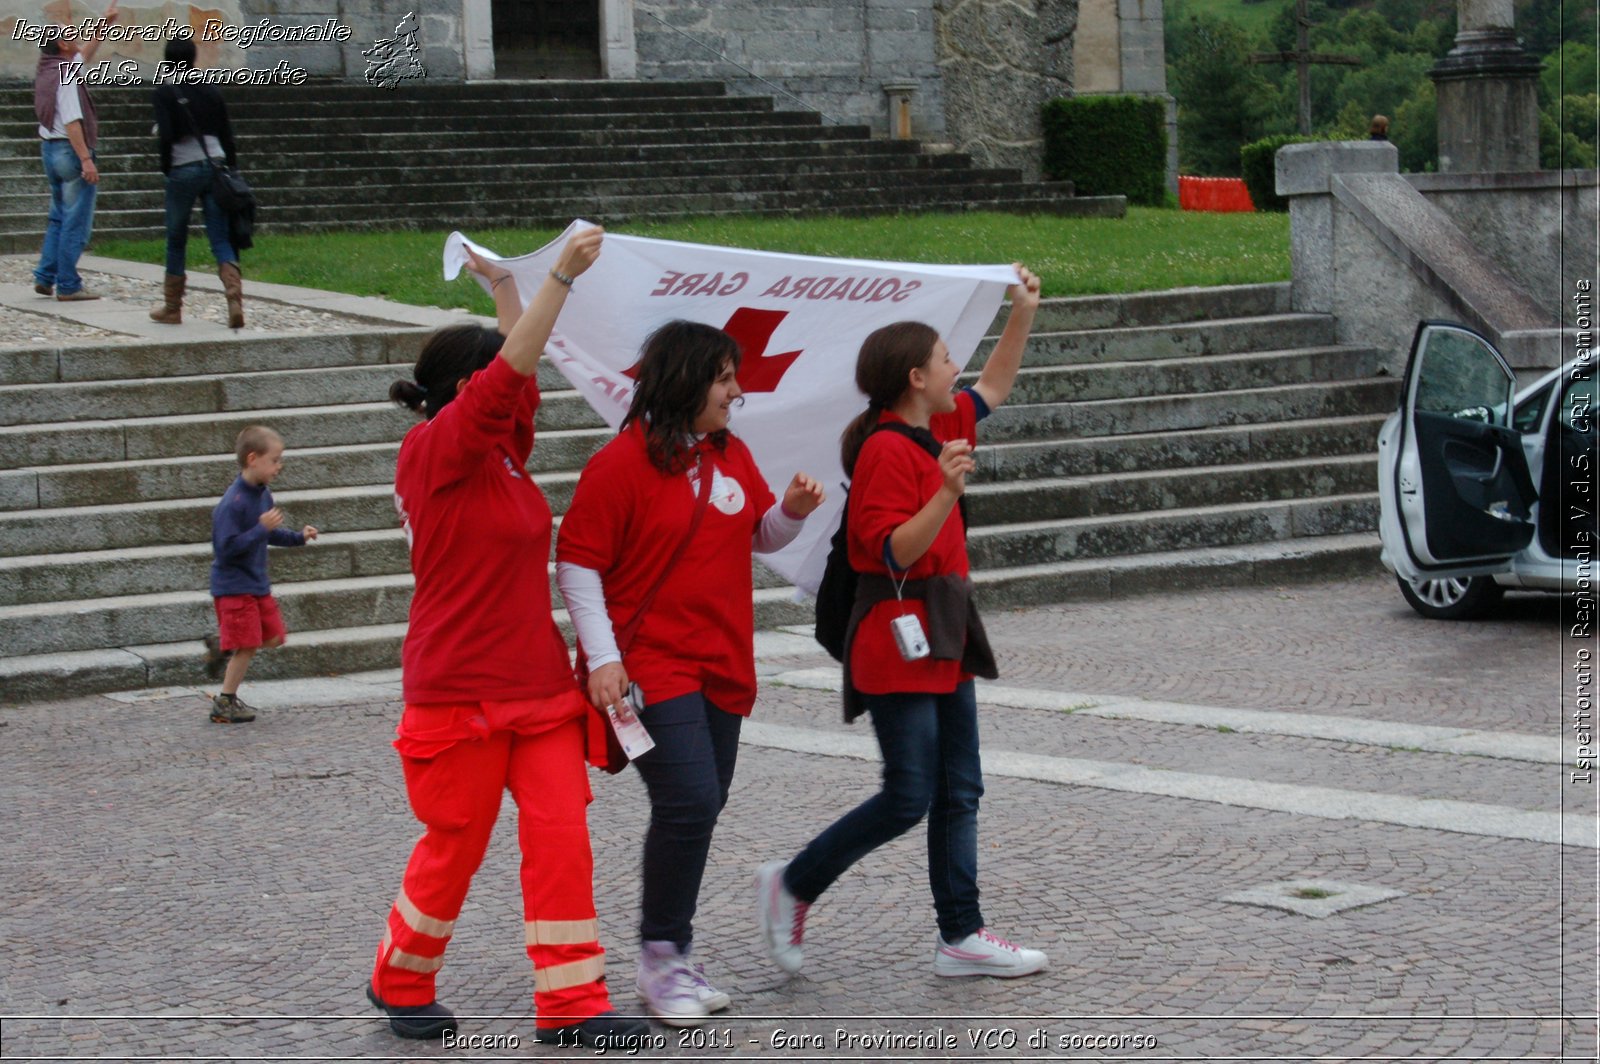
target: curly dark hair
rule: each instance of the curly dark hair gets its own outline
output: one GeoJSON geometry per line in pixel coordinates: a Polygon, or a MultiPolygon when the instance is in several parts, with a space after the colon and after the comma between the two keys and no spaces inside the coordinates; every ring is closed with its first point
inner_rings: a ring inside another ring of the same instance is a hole
{"type": "MultiPolygon", "coordinates": [[[[649,461],[667,476],[687,472],[692,452],[685,444],[697,416],[704,407],[710,387],[729,364],[737,371],[742,358],[739,344],[723,330],[697,322],[675,320],[662,325],[649,336],[642,347],[637,380],[630,407],[620,426],[623,430],[637,420],[644,424],[649,461]]],[[[726,449],[728,432],[724,430],[710,434],[709,440],[719,451],[726,449]]]]}

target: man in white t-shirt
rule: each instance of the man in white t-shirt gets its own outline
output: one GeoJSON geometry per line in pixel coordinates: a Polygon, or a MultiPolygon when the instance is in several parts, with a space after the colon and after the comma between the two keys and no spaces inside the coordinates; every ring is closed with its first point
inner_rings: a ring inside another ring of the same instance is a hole
{"type": "MultiPolygon", "coordinates": [[[[83,33],[86,24],[51,27],[45,32],[35,79],[34,98],[43,165],[52,196],[40,260],[34,272],[36,292],[67,302],[100,298],[84,290],[76,266],[92,232],[94,205],[99,175],[95,159],[98,121],[94,103],[82,74],[102,42],[99,36],[83,33]]],[[[116,0],[111,0],[98,31],[119,20],[116,0]]]]}

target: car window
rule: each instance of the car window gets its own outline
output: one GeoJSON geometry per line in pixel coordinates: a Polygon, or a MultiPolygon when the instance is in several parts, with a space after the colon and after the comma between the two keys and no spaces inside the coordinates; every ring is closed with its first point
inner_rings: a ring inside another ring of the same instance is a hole
{"type": "Polygon", "coordinates": [[[1510,381],[1491,348],[1474,335],[1452,329],[1432,328],[1425,334],[1420,373],[1417,379],[1413,405],[1417,412],[1444,414],[1470,420],[1493,421],[1497,412],[1503,413],[1509,397],[1510,381]]]}
{"type": "Polygon", "coordinates": [[[1565,427],[1581,434],[1586,434],[1595,432],[1596,416],[1595,406],[1596,392],[1594,377],[1591,375],[1574,379],[1569,383],[1563,396],[1561,406],[1556,415],[1565,427]]]}
{"type": "Polygon", "coordinates": [[[1527,397],[1516,406],[1512,424],[1519,432],[1528,433],[1536,431],[1542,422],[1546,404],[1555,390],[1552,384],[1527,397]]]}

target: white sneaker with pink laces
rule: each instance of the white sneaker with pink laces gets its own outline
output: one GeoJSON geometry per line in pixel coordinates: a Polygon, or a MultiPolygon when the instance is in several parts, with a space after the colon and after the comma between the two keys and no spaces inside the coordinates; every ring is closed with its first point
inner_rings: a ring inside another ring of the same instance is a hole
{"type": "Polygon", "coordinates": [[[772,861],[761,866],[756,873],[757,914],[761,937],[775,963],[785,972],[792,974],[800,970],[803,960],[803,943],[805,919],[810,906],[794,897],[783,885],[783,874],[788,862],[772,861]]]}
{"type": "Polygon", "coordinates": [[[954,944],[946,942],[941,935],[937,938],[933,974],[945,977],[984,976],[1011,978],[1033,974],[1047,968],[1047,957],[1042,951],[1020,947],[983,928],[954,944]]]}

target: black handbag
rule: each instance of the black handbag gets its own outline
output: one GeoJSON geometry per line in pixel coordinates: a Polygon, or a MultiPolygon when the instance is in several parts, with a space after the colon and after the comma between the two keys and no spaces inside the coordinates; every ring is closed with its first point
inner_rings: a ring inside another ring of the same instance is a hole
{"type": "Polygon", "coordinates": [[[253,247],[254,214],[257,204],[254,191],[237,167],[228,166],[225,160],[218,160],[210,155],[205,138],[188,107],[187,97],[180,95],[175,99],[183,109],[193,132],[212,170],[211,194],[229,220],[230,242],[238,252],[253,247]]]}

